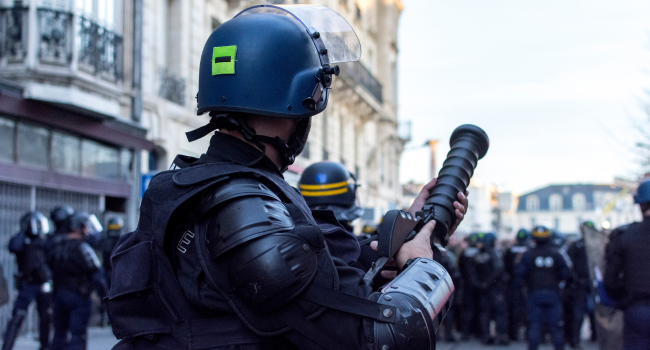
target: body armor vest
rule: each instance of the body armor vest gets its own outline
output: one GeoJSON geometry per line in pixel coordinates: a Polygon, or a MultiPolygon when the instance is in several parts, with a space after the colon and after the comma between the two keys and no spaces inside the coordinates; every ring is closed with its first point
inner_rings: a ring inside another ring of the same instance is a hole
{"type": "MultiPolygon", "coordinates": [[[[208,163],[159,173],[152,180],[142,199],[139,222],[136,231],[123,235],[118,242],[111,258],[113,277],[109,296],[106,300],[106,306],[116,338],[124,340],[117,345],[116,349],[146,348],[169,349],[203,349],[227,347],[237,344],[249,344],[242,349],[295,349],[285,339],[277,336],[291,330],[287,325],[274,319],[272,315],[261,315],[251,311],[229,286],[226,274],[215,273],[220,268],[218,259],[210,259],[210,253],[200,233],[193,240],[199,254],[210,286],[220,293],[227,307],[223,315],[209,318],[192,306],[185,296],[175,275],[166,247],[176,247],[168,241],[173,238],[169,226],[170,218],[189,212],[195,208],[200,196],[206,189],[235,178],[254,178],[273,191],[286,206],[296,225],[312,227],[301,238],[307,242],[316,253],[318,267],[311,284],[338,291],[338,276],[324,242],[323,236],[300,193],[275,174],[267,171],[229,163],[208,163]]],[[[316,317],[326,309],[307,301],[299,300],[299,305],[307,319],[316,317]]]]}
{"type": "Polygon", "coordinates": [[[547,245],[548,246],[537,247],[530,250],[530,269],[528,279],[528,285],[531,290],[537,290],[548,289],[555,290],[559,288],[559,280],[558,260],[563,258],[560,254],[555,251],[552,247],[547,245]]]}

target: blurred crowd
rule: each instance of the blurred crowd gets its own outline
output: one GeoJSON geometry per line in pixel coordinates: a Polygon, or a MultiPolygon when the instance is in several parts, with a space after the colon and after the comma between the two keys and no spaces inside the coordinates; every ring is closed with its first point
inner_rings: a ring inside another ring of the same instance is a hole
{"type": "MultiPolygon", "coordinates": [[[[96,294],[100,299],[107,295],[111,279],[110,253],[123,231],[124,223],[121,218],[109,218],[106,231],[94,214],[82,211],[75,211],[70,206],[64,205],[51,210],[50,218],[55,227],[50,230],[50,221],[41,212],[33,211],[24,214],[20,221],[20,231],[11,238],[8,248],[11,253],[15,254],[18,265],[18,273],[14,275],[14,285],[18,293],[13,306],[12,317],[5,330],[2,350],[12,349],[22,324],[26,317],[31,303],[36,301],[39,323],[40,350],[57,349],[81,350],[87,347],[87,330],[96,294]],[[50,328],[54,328],[54,336],[50,337],[50,328]],[[100,252],[101,262],[96,251],[100,252]]],[[[6,282],[2,294],[8,295],[6,282]]],[[[99,313],[104,316],[103,305],[99,313]]]]}
{"type": "Polygon", "coordinates": [[[522,228],[513,240],[497,240],[496,234],[489,232],[475,232],[462,239],[452,239],[443,263],[452,276],[456,290],[451,310],[444,320],[443,339],[452,342],[476,337],[486,344],[507,345],[510,341],[526,339],[535,343],[543,342],[547,333],[557,349],[565,343],[574,348],[580,347],[582,325],[586,315],[589,320],[592,342],[596,337],[594,299],[590,291],[591,287],[585,244],[582,238],[569,242],[562,233],[543,227],[535,227],[531,232],[522,228]]]}

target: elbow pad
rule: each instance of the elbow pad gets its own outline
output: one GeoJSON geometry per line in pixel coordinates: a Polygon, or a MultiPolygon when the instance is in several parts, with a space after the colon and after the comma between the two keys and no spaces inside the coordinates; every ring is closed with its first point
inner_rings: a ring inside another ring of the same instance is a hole
{"type": "Polygon", "coordinates": [[[224,289],[232,289],[238,298],[251,310],[257,313],[265,313],[281,307],[304,291],[315,276],[317,268],[317,254],[312,244],[304,238],[305,231],[312,231],[317,228],[295,223],[286,205],[271,191],[260,183],[246,179],[238,179],[206,196],[200,206],[202,209],[218,207],[209,218],[205,225],[207,251],[210,260],[225,265],[222,273],[211,271],[214,276],[220,275],[226,277],[224,289]]]}
{"type": "Polygon", "coordinates": [[[454,285],[448,272],[438,263],[430,259],[418,258],[393,280],[379,291],[372,294],[369,298],[381,304],[394,306],[396,310],[394,323],[375,321],[373,326],[374,350],[388,349],[393,350],[422,349],[434,350],[436,346],[435,334],[451,304],[451,297],[454,290],[454,285]]]}
{"type": "Polygon", "coordinates": [[[88,243],[84,242],[80,246],[82,260],[84,264],[83,269],[87,271],[95,271],[101,267],[99,260],[96,254],[92,248],[88,243]]]}

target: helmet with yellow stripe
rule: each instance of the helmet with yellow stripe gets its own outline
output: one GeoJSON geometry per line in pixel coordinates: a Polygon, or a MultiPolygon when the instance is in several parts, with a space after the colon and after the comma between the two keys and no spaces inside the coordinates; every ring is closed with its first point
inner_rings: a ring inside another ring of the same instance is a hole
{"type": "Polygon", "coordinates": [[[544,226],[538,226],[534,227],[531,233],[533,239],[537,242],[549,241],[551,237],[552,233],[550,229],[544,226]]]}
{"type": "Polygon", "coordinates": [[[311,165],[304,170],[299,182],[299,188],[309,207],[313,209],[326,209],[333,210],[336,216],[339,221],[351,221],[357,218],[363,214],[363,210],[356,205],[356,190],[357,186],[355,177],[342,165],[338,163],[329,161],[323,161],[311,165]]]}

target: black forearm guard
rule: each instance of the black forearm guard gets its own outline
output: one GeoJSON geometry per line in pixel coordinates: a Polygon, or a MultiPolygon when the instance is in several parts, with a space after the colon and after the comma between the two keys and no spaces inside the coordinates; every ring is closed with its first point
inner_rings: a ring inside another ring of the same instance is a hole
{"type": "Polygon", "coordinates": [[[396,307],[396,317],[394,323],[390,323],[374,321],[374,350],[389,349],[393,350],[422,349],[434,350],[436,346],[435,334],[446,313],[449,308],[454,287],[453,283],[449,274],[440,264],[430,259],[418,258],[411,263],[408,268],[390,283],[385,286],[378,292],[372,294],[370,298],[382,304],[390,305],[396,307]]]}

